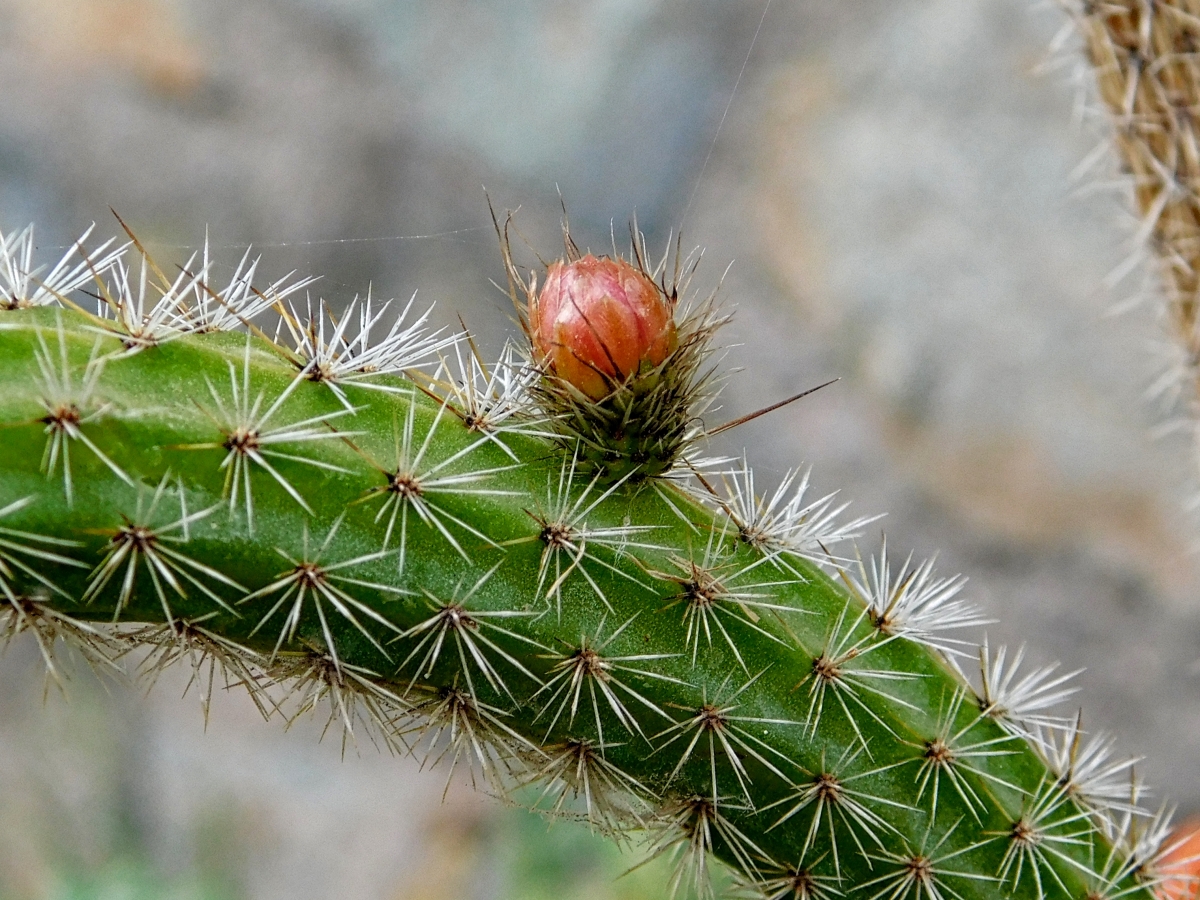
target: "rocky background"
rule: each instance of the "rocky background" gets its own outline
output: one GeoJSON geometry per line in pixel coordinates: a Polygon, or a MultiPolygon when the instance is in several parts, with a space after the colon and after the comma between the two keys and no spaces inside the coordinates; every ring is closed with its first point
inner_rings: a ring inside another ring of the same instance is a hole
{"type": "MultiPolygon", "coordinates": [[[[773,0],[685,0],[438,0],[0,0],[0,229],[36,222],[45,258],[53,257],[93,220],[114,231],[113,206],[163,260],[181,261],[209,235],[226,274],[251,242],[265,253],[268,271],[323,275],[315,289],[336,305],[361,292],[433,302],[446,325],[460,312],[492,349],[512,330],[507,299],[488,282],[503,278],[483,188],[546,256],[556,250],[561,190],[579,243],[605,249],[634,212],[655,247],[683,223],[684,243],[707,248],[698,283],[713,285],[733,260],[722,294],[738,308],[728,362],[746,369],[730,381],[721,420],[839,375],[836,386],[728,434],[724,450],[748,449],[764,488],[804,460],[820,490],[840,489],[859,514],[887,511],[864,544],[872,551],[885,530],[893,554],[937,555],[942,574],[968,573],[970,594],[994,619],[993,642],[1026,643],[1031,661],[1077,667],[1088,727],[1111,733],[1121,751],[1145,756],[1139,771],[1186,814],[1200,812],[1200,523],[1185,508],[1197,494],[1187,436],[1153,434],[1170,416],[1143,397],[1163,362],[1152,299],[1139,269],[1113,287],[1105,279],[1134,250],[1123,190],[1102,165],[1080,179],[1071,174],[1101,140],[1103,125],[1080,100],[1076,58],[1049,50],[1064,14],[1023,0],[773,0]]],[[[346,752],[313,721],[281,733],[236,693],[217,699],[207,730],[181,671],[146,694],[79,674],[65,699],[45,685],[32,646],[16,642],[0,663],[0,897],[425,898],[655,897],[666,879],[659,867],[614,878],[636,860],[568,825],[553,828],[452,783],[442,804],[444,776],[360,747],[346,752]]]]}

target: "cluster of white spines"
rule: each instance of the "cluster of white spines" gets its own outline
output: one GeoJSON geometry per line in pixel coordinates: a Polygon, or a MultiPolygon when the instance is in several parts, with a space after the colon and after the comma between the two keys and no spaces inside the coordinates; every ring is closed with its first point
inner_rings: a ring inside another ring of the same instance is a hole
{"type": "Polygon", "coordinates": [[[541,430],[544,420],[529,401],[529,389],[541,375],[538,369],[514,342],[507,342],[497,362],[491,368],[483,362],[479,351],[468,333],[453,346],[453,365],[448,355],[443,358],[431,385],[446,395],[448,406],[469,430],[478,432],[516,462],[516,454],[501,438],[502,434],[514,432],[549,437],[551,433],[541,430]]]}
{"type": "Polygon", "coordinates": [[[893,572],[889,561],[885,537],[879,555],[865,562],[859,554],[854,568],[843,569],[843,577],[852,592],[864,602],[875,627],[882,633],[900,635],[938,650],[948,658],[974,655],[974,645],[971,641],[945,636],[943,632],[987,625],[990,621],[972,604],[958,596],[967,582],[963,576],[936,578],[933,559],[914,565],[911,553],[897,572],[893,572]]]}
{"type": "Polygon", "coordinates": [[[848,521],[839,521],[849,503],[837,503],[837,491],[812,500],[808,497],[811,469],[788,471],[769,495],[756,493],[754,472],[743,455],[738,467],[726,473],[722,479],[725,491],[715,499],[737,529],[739,539],[781,562],[792,554],[823,566],[834,562],[827,548],[859,536],[866,525],[876,520],[879,516],[861,517],[848,521]]]}
{"type": "Polygon", "coordinates": [[[504,496],[512,492],[482,484],[496,475],[517,467],[517,463],[455,472],[456,464],[465,459],[489,437],[483,436],[450,456],[435,463],[426,461],[426,455],[435,436],[446,417],[448,402],[443,402],[426,434],[419,442],[415,432],[415,390],[410,386],[395,393],[407,393],[410,402],[402,424],[398,419],[393,422],[394,455],[391,463],[382,463],[354,447],[382,478],[382,482],[366,493],[362,502],[372,502],[382,499],[375,517],[377,523],[386,519],[382,550],[387,551],[394,537],[398,538],[398,571],[403,573],[405,567],[409,516],[410,512],[421,522],[436,529],[463,559],[470,561],[470,556],[451,526],[479,539],[487,546],[496,547],[495,542],[480,530],[445,508],[440,496],[448,495],[504,496]]]}
{"type": "Polygon", "coordinates": [[[302,313],[290,302],[282,316],[275,340],[279,343],[280,332],[286,329],[297,364],[308,379],[329,385],[341,402],[349,408],[343,388],[347,384],[382,390],[404,390],[389,382],[382,382],[372,377],[381,374],[406,376],[411,370],[438,359],[440,352],[457,344],[460,336],[440,330],[431,332],[426,328],[433,307],[408,320],[415,300],[415,294],[392,321],[383,338],[375,341],[373,333],[386,316],[393,301],[389,300],[376,308],[369,291],[365,299],[354,298],[338,318],[326,303],[308,298],[302,313]]]}
{"type": "Polygon", "coordinates": [[[377,387],[368,377],[375,374],[403,375],[412,369],[438,360],[440,352],[455,345],[460,336],[428,328],[430,309],[411,317],[415,298],[411,298],[380,340],[374,333],[394,301],[376,305],[369,294],[361,303],[355,297],[339,322],[322,302],[306,301],[307,315],[301,315],[289,298],[316,282],[313,277],[296,278],[294,271],[261,288],[253,283],[262,257],[251,259],[248,248],[224,288],[213,284],[214,265],[207,236],[201,251],[192,255],[173,278],[160,268],[136,237],[119,246],[113,238],[91,249],[85,243],[94,228],[89,228],[56,264],[49,267],[33,263],[33,226],[14,234],[0,233],[0,309],[64,306],[95,309],[98,329],[118,335],[131,351],[165,342],[182,334],[256,330],[255,321],[272,310],[278,315],[276,334],[285,329],[292,339],[294,360],[311,380],[326,380],[341,396],[338,384],[351,381],[362,386],[377,387]],[[132,247],[138,260],[133,267],[125,259],[132,247]]]}
{"type": "Polygon", "coordinates": [[[1141,790],[1136,781],[1134,770],[1138,758],[1113,758],[1113,739],[1103,734],[1088,735],[1082,728],[1082,711],[1070,724],[1054,728],[1037,728],[1037,743],[1049,765],[1071,792],[1086,798],[1093,804],[1119,812],[1136,811],[1140,808],[1132,800],[1141,790]]]}
{"type": "MultiPolygon", "coordinates": [[[[97,316],[106,322],[111,321],[111,330],[120,336],[129,349],[134,350],[162,343],[185,331],[179,327],[181,313],[187,298],[202,284],[207,275],[207,270],[189,273],[190,261],[172,281],[162,279],[151,285],[152,263],[143,252],[136,276],[123,258],[115,259],[108,271],[108,277],[97,279],[97,316]]],[[[154,275],[161,277],[163,273],[155,270],[154,275]]]]}
{"type": "MultiPolygon", "coordinates": [[[[198,333],[205,333],[241,330],[260,316],[316,282],[316,277],[296,277],[295,270],[260,288],[255,286],[255,277],[262,257],[250,258],[251,249],[247,248],[225,287],[217,288],[208,276],[196,283],[193,295],[182,304],[175,324],[179,330],[198,333]]],[[[209,243],[207,236],[200,257],[199,271],[209,273],[212,267],[209,243]]]]}
{"type": "Polygon", "coordinates": [[[1049,713],[1079,689],[1068,683],[1083,670],[1059,673],[1059,665],[1054,663],[1028,671],[1021,671],[1026,647],[1020,647],[1010,659],[1007,646],[999,646],[993,652],[986,637],[979,649],[981,684],[979,701],[982,712],[1015,734],[1028,735],[1032,726],[1056,728],[1069,724],[1069,719],[1049,713]]]}
{"type": "Polygon", "coordinates": [[[17,233],[6,235],[0,231],[0,309],[16,309],[59,304],[62,300],[95,280],[120,259],[129,244],[114,246],[116,239],[111,239],[86,252],[83,248],[95,225],[89,227],[53,266],[33,265],[34,229],[31,225],[17,233]]]}

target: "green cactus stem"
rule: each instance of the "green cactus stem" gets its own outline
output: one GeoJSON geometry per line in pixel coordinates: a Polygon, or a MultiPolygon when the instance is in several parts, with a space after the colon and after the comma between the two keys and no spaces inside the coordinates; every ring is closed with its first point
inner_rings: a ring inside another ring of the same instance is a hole
{"type": "MultiPolygon", "coordinates": [[[[730,866],[747,889],[772,898],[1148,898],[1166,876],[1155,868],[1166,819],[1141,813],[1129,791],[1130,764],[1111,761],[1053,709],[1071,690],[1054,667],[1019,672],[1020,654],[966,644],[957,630],[982,620],[958,595],[963,581],[938,577],[929,564],[892,568],[886,555],[847,563],[859,523],[842,521],[831,497],[809,498],[807,476],[792,472],[777,491],[760,497],[745,463],[695,479],[678,465],[641,479],[599,471],[529,397],[537,377],[510,348],[496,367],[405,315],[391,323],[369,302],[334,322],[320,308],[303,317],[284,304],[291,283],[256,292],[243,277],[218,291],[201,268],[175,282],[153,275],[149,302],[118,256],[86,272],[102,283],[100,317],[61,305],[84,279],[45,276],[0,315],[0,584],[8,636],[30,632],[52,667],[60,644],[76,644],[102,667],[134,645],[145,647],[144,672],[182,660],[250,690],[264,713],[291,715],[325,702],[347,733],[368,730],[395,750],[465,771],[550,815],[581,816],[606,833],[644,832],[652,853],[677,860],[672,887],[706,890],[712,859],[730,866]],[[293,339],[282,346],[234,328],[272,305],[285,311],[293,339]],[[982,676],[977,690],[958,668],[978,655],[982,676]],[[432,375],[405,374],[443,358],[432,375]],[[390,325],[383,341],[370,340],[375,325],[390,325]]],[[[2,257],[17,259],[25,234],[1,239],[2,257]]]]}

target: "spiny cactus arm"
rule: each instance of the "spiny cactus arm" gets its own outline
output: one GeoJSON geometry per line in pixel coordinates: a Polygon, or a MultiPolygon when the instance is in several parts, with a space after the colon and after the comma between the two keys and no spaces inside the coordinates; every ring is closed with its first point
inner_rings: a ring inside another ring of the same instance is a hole
{"type": "Polygon", "coordinates": [[[57,639],[72,640],[101,660],[110,645],[147,644],[149,670],[181,657],[219,666],[250,689],[265,711],[306,709],[326,698],[346,728],[369,726],[391,746],[468,768],[547,812],[582,814],[603,830],[649,829],[652,851],[678,857],[675,883],[706,889],[709,856],[728,862],[747,884],[773,897],[1150,897],[1162,827],[1118,799],[1124,764],[1081,764],[1071,736],[1033,744],[1028,728],[1055,729],[1048,707],[1070,691],[1051,668],[1020,675],[1003,651],[983,650],[983,686],[978,695],[939,651],[958,647],[942,630],[978,619],[954,597],[960,583],[908,565],[892,582],[886,558],[827,576],[818,534],[797,538],[830,507],[755,495],[748,469],[730,476],[727,493],[711,503],[662,479],[605,483],[530,421],[487,433],[464,408],[462,387],[440,402],[397,375],[339,383],[257,336],[169,332],[161,343],[132,342],[109,322],[55,307],[6,311],[0,319],[0,571],[9,633],[32,631],[50,659],[57,639]]]}
{"type": "Polygon", "coordinates": [[[1193,432],[1200,421],[1200,207],[1196,187],[1200,172],[1200,130],[1197,125],[1197,105],[1200,101],[1200,64],[1194,51],[1200,38],[1200,5],[1192,0],[1106,0],[1102,2],[1061,1],[1076,24],[1103,112],[1112,129],[1089,160],[1093,166],[1115,149],[1121,173],[1128,176],[1135,214],[1140,220],[1131,254],[1109,277],[1115,282],[1139,268],[1144,259],[1154,258],[1160,279],[1153,292],[1165,330],[1163,371],[1151,391],[1169,407],[1178,406],[1193,432]]]}

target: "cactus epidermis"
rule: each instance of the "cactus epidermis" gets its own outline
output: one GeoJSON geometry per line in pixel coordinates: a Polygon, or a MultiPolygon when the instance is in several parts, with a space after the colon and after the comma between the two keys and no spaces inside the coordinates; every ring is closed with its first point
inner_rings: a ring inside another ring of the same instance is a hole
{"type": "Polygon", "coordinates": [[[759,496],[747,465],[685,478],[682,465],[637,478],[594,465],[535,404],[539,375],[510,348],[495,367],[405,312],[392,324],[369,302],[336,321],[319,308],[300,314],[285,301],[296,281],[253,290],[246,259],[228,288],[210,286],[206,263],[171,283],[149,262],[132,278],[118,251],[85,269],[100,297],[99,316],[81,311],[70,294],[85,280],[69,259],[40,281],[21,277],[29,234],[0,240],[8,310],[0,314],[0,441],[0,583],[9,635],[31,631],[51,666],[59,642],[80,645],[99,666],[141,643],[148,672],[180,659],[248,687],[265,713],[293,714],[325,701],[345,729],[367,729],[394,749],[463,768],[550,814],[579,815],[612,834],[645,831],[652,852],[677,858],[675,882],[706,890],[710,857],[729,863],[746,885],[773,897],[1149,897],[1165,819],[1142,814],[1129,799],[1129,763],[1112,761],[1051,708],[1071,692],[1054,668],[1017,671],[1020,655],[967,645],[954,630],[982,620],[958,595],[963,580],[939,578],[928,564],[836,560],[861,523],[841,521],[832,497],[807,498],[808,476],[791,472],[774,494],[759,496]],[[283,347],[240,323],[274,306],[285,318],[283,347]],[[983,685],[976,691],[958,667],[979,652],[983,685]]]}

